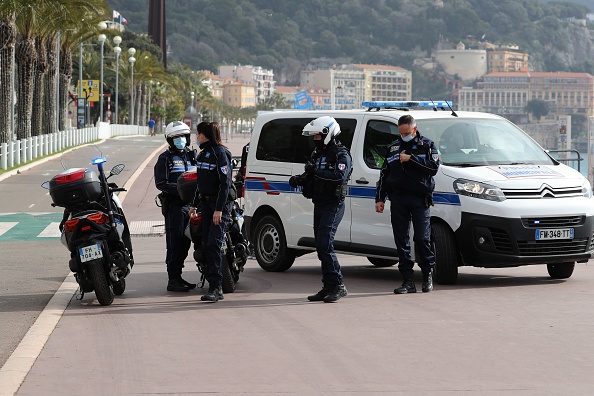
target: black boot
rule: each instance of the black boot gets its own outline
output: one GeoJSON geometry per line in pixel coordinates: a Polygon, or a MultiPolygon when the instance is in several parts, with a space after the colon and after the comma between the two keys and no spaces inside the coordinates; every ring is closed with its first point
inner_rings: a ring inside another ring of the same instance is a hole
{"type": "Polygon", "coordinates": [[[167,291],[182,292],[186,292],[190,290],[190,289],[180,278],[178,279],[169,279],[167,287],[167,291]]]}
{"type": "Polygon", "coordinates": [[[325,285],[325,283],[323,287],[320,291],[313,295],[308,296],[307,299],[310,301],[323,301],[325,297],[329,294],[329,292],[332,287],[331,285],[325,285]]]}
{"type": "Polygon", "coordinates": [[[181,282],[187,286],[190,290],[193,289],[195,289],[197,285],[193,283],[191,283],[187,281],[182,278],[180,278],[181,282]]]}
{"type": "Polygon", "coordinates": [[[219,285],[219,287],[209,287],[209,289],[207,293],[201,297],[201,301],[207,301],[216,302],[219,300],[223,300],[224,298],[222,289],[219,285]]]}
{"type": "Polygon", "coordinates": [[[345,297],[348,293],[346,288],[343,283],[338,285],[336,285],[332,286],[327,295],[323,299],[324,303],[329,303],[338,301],[341,297],[345,297]]]}
{"type": "Polygon", "coordinates": [[[405,279],[402,285],[394,290],[394,294],[399,294],[416,293],[416,287],[414,281],[411,279],[405,279]]]}
{"type": "Polygon", "coordinates": [[[433,288],[432,271],[427,274],[423,274],[422,292],[425,293],[429,292],[433,290],[433,288]]]}

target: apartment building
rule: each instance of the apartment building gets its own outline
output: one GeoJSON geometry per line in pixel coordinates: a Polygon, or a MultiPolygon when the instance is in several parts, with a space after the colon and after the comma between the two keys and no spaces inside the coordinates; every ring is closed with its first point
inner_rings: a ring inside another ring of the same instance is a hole
{"type": "Polygon", "coordinates": [[[362,101],[401,100],[411,100],[412,94],[412,72],[397,66],[361,64],[347,64],[328,69],[308,70],[301,71],[301,85],[309,89],[321,89],[328,90],[330,96],[323,106],[324,109],[350,109],[361,108],[362,101]]]}
{"type": "Polygon", "coordinates": [[[223,87],[225,79],[218,76],[206,70],[201,70],[200,72],[204,77],[203,84],[207,86],[214,99],[223,101],[223,87]]]}
{"type": "Polygon", "coordinates": [[[256,102],[255,87],[250,83],[232,79],[225,79],[223,86],[223,102],[229,105],[242,108],[249,107],[256,107],[256,102]]]}
{"type": "Polygon", "coordinates": [[[272,70],[264,69],[260,66],[244,65],[246,66],[236,65],[226,65],[218,67],[218,75],[223,78],[230,78],[243,81],[246,83],[250,83],[254,86],[257,103],[261,103],[268,98],[274,93],[275,87],[274,74],[272,70]]]}
{"type": "Polygon", "coordinates": [[[487,61],[488,69],[487,73],[510,72],[524,70],[528,70],[529,65],[528,60],[528,53],[523,53],[508,47],[494,47],[487,50],[487,61]]]}
{"type": "Polygon", "coordinates": [[[536,99],[546,101],[549,106],[549,113],[547,119],[556,120],[560,115],[577,114],[582,114],[587,117],[592,116],[594,112],[594,76],[588,73],[517,71],[519,72],[500,72],[487,74],[476,84],[476,88],[464,87],[458,91],[458,109],[468,111],[483,111],[502,115],[517,123],[525,123],[531,120],[532,115],[528,114],[525,109],[528,102],[536,99]]]}

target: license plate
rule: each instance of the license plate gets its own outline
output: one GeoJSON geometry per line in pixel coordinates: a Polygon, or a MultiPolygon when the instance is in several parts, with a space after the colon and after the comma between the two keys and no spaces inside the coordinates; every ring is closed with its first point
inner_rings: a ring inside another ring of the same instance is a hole
{"type": "Polygon", "coordinates": [[[574,228],[563,228],[561,229],[542,229],[536,230],[536,240],[541,240],[562,239],[574,239],[574,228]]]}
{"type": "Polygon", "coordinates": [[[97,244],[79,248],[79,253],[81,261],[81,262],[85,262],[97,259],[103,257],[102,249],[101,248],[101,244],[97,243],[97,244]]]}

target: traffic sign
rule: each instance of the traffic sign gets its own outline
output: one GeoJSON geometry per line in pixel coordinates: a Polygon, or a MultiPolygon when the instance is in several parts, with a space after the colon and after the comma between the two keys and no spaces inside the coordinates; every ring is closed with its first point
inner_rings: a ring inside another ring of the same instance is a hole
{"type": "MultiPolygon", "coordinates": [[[[83,91],[82,98],[86,98],[88,102],[99,102],[99,92],[100,94],[99,85],[99,80],[83,80],[83,91]]],[[[77,89],[76,87],[77,92],[80,92],[80,86],[77,82],[77,89]]]]}

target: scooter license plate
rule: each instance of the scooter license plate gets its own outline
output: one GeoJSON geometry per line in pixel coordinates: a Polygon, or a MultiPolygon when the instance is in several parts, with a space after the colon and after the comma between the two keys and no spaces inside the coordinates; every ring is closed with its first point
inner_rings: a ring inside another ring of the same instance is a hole
{"type": "Polygon", "coordinates": [[[94,260],[103,257],[103,251],[102,253],[101,243],[96,243],[98,244],[90,245],[85,247],[79,248],[79,254],[81,262],[85,262],[94,260]]]}

